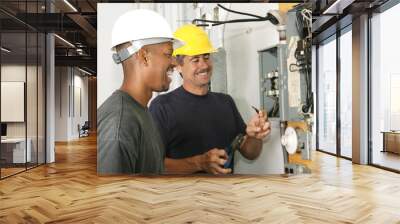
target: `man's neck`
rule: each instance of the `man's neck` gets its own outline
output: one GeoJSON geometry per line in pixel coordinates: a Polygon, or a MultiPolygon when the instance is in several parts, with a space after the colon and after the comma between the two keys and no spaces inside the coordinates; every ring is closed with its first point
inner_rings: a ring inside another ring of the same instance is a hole
{"type": "Polygon", "coordinates": [[[125,92],[128,94],[144,107],[147,107],[147,105],[152,96],[152,90],[143,85],[141,81],[136,78],[133,78],[136,76],[125,76],[122,86],[121,85],[120,90],[125,92]]]}
{"type": "Polygon", "coordinates": [[[200,86],[194,86],[184,82],[183,85],[183,87],[186,91],[191,93],[195,95],[201,95],[199,96],[206,95],[209,91],[209,87],[208,85],[200,86]]]}
{"type": "Polygon", "coordinates": [[[133,98],[141,105],[146,108],[148,103],[152,96],[152,91],[141,91],[137,88],[127,88],[123,85],[124,86],[121,86],[120,90],[125,92],[131,96],[133,98]]]}

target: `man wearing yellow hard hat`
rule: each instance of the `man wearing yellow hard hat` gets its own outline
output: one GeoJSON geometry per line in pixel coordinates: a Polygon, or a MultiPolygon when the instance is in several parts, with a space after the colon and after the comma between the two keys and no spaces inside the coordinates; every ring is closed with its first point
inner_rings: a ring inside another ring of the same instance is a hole
{"type": "Polygon", "coordinates": [[[160,130],[162,139],[166,148],[165,169],[166,173],[187,173],[206,172],[216,174],[223,174],[232,173],[233,163],[228,157],[227,148],[235,138],[241,134],[245,136],[239,150],[242,155],[248,159],[254,159],[258,157],[262,148],[262,140],[270,133],[270,125],[264,112],[254,115],[246,126],[232,98],[228,95],[209,91],[209,86],[213,64],[209,54],[217,51],[212,45],[207,35],[201,28],[191,24],[182,26],[175,31],[174,37],[184,42],[183,46],[174,50],[173,55],[176,56],[177,64],[176,68],[183,78],[183,85],[172,92],[156,97],[151,104],[149,109],[160,130]]]}

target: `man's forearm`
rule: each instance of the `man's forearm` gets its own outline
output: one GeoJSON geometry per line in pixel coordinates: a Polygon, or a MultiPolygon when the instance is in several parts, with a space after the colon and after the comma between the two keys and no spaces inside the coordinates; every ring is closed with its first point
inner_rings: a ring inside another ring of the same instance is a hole
{"type": "Polygon", "coordinates": [[[246,158],[250,160],[256,159],[260,154],[262,149],[262,140],[257,139],[252,137],[247,136],[245,141],[242,146],[240,150],[241,154],[246,158]]]}
{"type": "Polygon", "coordinates": [[[165,166],[165,173],[170,174],[191,174],[202,170],[201,163],[202,155],[198,155],[196,156],[190,157],[182,159],[177,159],[165,158],[164,162],[165,166]]]}

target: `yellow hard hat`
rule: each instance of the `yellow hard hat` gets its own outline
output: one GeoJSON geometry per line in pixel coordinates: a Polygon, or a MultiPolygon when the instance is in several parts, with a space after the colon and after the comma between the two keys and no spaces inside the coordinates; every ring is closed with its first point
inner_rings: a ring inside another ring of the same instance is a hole
{"type": "Polygon", "coordinates": [[[177,29],[173,35],[175,38],[180,40],[184,42],[183,46],[174,50],[173,56],[180,55],[184,55],[191,56],[217,52],[217,51],[212,45],[207,35],[203,29],[192,24],[184,25],[177,29]]]}

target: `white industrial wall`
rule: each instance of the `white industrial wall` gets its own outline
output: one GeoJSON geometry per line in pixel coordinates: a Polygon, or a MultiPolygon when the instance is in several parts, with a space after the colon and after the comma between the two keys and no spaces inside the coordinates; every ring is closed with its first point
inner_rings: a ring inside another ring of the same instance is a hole
{"type": "MultiPolygon", "coordinates": [[[[227,55],[227,82],[228,92],[233,98],[246,124],[255,111],[250,106],[260,107],[259,82],[259,64],[258,51],[277,44],[279,39],[275,26],[268,22],[253,22],[249,23],[237,23],[214,27],[206,29],[215,47],[224,47],[227,55]]],[[[112,53],[110,49],[112,27],[118,16],[127,11],[138,8],[144,8],[156,10],[166,18],[174,30],[183,24],[190,23],[194,18],[198,18],[205,13],[207,19],[213,19],[213,11],[217,4],[213,3],[208,4],[202,3],[173,4],[141,3],[113,4],[106,3],[98,5],[98,99],[98,108],[111,93],[120,87],[122,80],[122,67],[113,63],[112,58],[112,53]]],[[[283,159],[278,126],[274,125],[273,134],[265,141],[263,153],[256,161],[247,161],[239,155],[236,166],[236,171],[244,173],[283,173],[283,159]]],[[[256,3],[251,4],[231,3],[224,3],[224,7],[239,11],[247,12],[263,16],[270,10],[278,8],[278,4],[256,3]]],[[[229,13],[219,8],[219,20],[228,20],[246,17],[238,14],[229,13]]],[[[179,80],[174,82],[172,89],[181,84],[179,80]]]]}
{"type": "Polygon", "coordinates": [[[67,141],[78,138],[78,124],[83,125],[88,119],[88,80],[87,76],[83,76],[83,73],[76,69],[71,67],[56,67],[55,72],[55,141],[67,141]],[[77,91],[73,91],[79,87],[81,91],[80,103],[78,102],[79,98],[77,98],[77,91]],[[76,107],[76,103],[81,105],[82,113],[79,113],[79,108],[76,107]]]}
{"type": "MultiPolygon", "coordinates": [[[[246,123],[255,113],[251,106],[260,107],[259,80],[259,58],[258,51],[272,46],[278,44],[279,38],[275,26],[268,22],[253,22],[251,23],[239,23],[226,25],[225,30],[221,35],[215,34],[214,38],[223,37],[217,43],[223,44],[227,54],[227,82],[228,92],[233,98],[242,116],[246,123]]],[[[283,159],[282,148],[280,144],[279,124],[274,123],[272,133],[264,142],[263,150],[259,158],[253,161],[249,161],[242,157],[240,153],[237,153],[235,165],[235,172],[240,173],[255,173],[259,174],[270,173],[283,173],[283,159]]],[[[259,3],[255,4],[231,4],[227,7],[237,11],[248,12],[259,15],[266,15],[267,12],[274,9],[278,9],[278,4],[268,4],[259,3]]],[[[230,13],[225,16],[225,20],[229,20],[243,18],[243,15],[230,13]]],[[[222,26],[218,32],[222,33],[223,28],[222,26]]]]}

